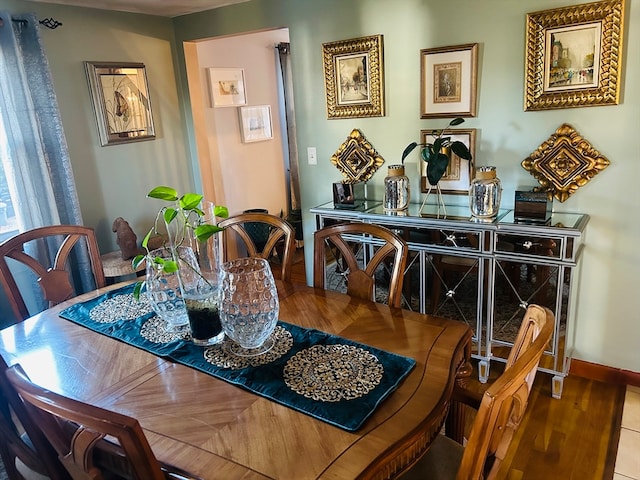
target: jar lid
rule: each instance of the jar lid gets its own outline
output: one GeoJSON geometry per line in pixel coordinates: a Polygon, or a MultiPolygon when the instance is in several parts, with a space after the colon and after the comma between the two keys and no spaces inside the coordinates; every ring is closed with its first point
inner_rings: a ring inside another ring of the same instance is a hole
{"type": "Polygon", "coordinates": [[[477,168],[476,173],[476,178],[481,179],[491,179],[496,178],[496,167],[494,166],[482,166],[477,168]]]}
{"type": "Polygon", "coordinates": [[[388,168],[388,175],[391,176],[402,176],[405,174],[405,170],[404,165],[390,165],[388,168]]]}

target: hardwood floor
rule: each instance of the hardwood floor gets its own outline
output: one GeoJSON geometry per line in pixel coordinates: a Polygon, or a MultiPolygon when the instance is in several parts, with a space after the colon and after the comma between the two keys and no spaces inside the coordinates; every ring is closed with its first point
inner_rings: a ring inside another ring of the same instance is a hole
{"type": "MultiPolygon", "coordinates": [[[[551,375],[538,372],[530,398],[526,414],[514,438],[497,478],[501,480],[611,480],[613,476],[624,400],[625,387],[587,379],[571,375],[565,378],[562,399],[554,399],[551,395],[551,375]]],[[[475,375],[469,388],[481,391],[487,385],[479,384],[475,375]]],[[[492,365],[491,381],[501,372],[492,365]]]]}
{"type": "MultiPolygon", "coordinates": [[[[551,375],[538,372],[526,414],[509,450],[497,480],[612,480],[613,476],[620,430],[625,391],[625,386],[591,380],[572,375],[565,378],[562,399],[554,399],[551,395],[551,375]]],[[[303,249],[296,251],[292,277],[295,282],[305,283],[303,249]]],[[[468,388],[481,391],[487,386],[477,381],[477,375],[475,371],[468,388]]],[[[492,364],[490,380],[500,374],[500,364],[492,364]]]]}

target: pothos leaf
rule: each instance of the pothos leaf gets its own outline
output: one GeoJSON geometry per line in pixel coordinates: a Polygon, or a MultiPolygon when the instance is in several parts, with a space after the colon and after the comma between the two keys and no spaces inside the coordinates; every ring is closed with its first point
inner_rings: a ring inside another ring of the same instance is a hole
{"type": "Polygon", "coordinates": [[[225,206],[216,205],[214,208],[214,215],[217,217],[224,218],[228,218],[229,215],[228,208],[225,206]]]}
{"type": "Polygon", "coordinates": [[[142,290],[145,285],[145,281],[140,281],[142,282],[137,282],[134,287],[133,293],[133,297],[138,301],[142,290]]]}
{"type": "Polygon", "coordinates": [[[164,210],[163,215],[164,220],[167,225],[170,224],[177,215],[177,210],[173,208],[169,207],[164,210]]]}
{"type": "Polygon", "coordinates": [[[199,242],[203,242],[210,238],[214,234],[223,230],[222,228],[215,225],[205,224],[200,225],[194,229],[194,234],[196,238],[199,242]]]}
{"type": "Polygon", "coordinates": [[[132,267],[135,272],[144,260],[145,261],[146,256],[142,254],[138,254],[133,258],[132,263],[132,267]]]}
{"type": "Polygon", "coordinates": [[[147,195],[147,197],[153,198],[170,201],[178,201],[178,195],[176,190],[170,187],[164,186],[158,186],[151,190],[147,195]]]}
{"type": "Polygon", "coordinates": [[[179,267],[178,268],[178,263],[175,261],[169,260],[165,260],[163,265],[163,269],[162,269],[164,273],[172,273],[177,271],[179,267]]]}
{"type": "Polygon", "coordinates": [[[202,200],[204,195],[193,193],[187,193],[180,198],[180,207],[184,210],[193,210],[197,208],[202,200]]]}

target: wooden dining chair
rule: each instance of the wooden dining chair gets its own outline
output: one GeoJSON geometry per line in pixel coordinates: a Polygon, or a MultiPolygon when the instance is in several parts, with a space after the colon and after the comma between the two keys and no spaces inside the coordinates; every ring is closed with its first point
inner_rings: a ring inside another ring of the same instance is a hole
{"type": "Polygon", "coordinates": [[[56,451],[61,462],[74,480],[87,479],[107,479],[163,480],[168,479],[201,480],[173,466],[159,462],[153,452],[138,421],[133,418],[54,393],[31,382],[20,365],[16,364],[9,368],[5,373],[8,380],[24,402],[29,416],[40,428],[56,451]]]}
{"type": "Polygon", "coordinates": [[[104,287],[106,283],[96,237],[93,229],[88,227],[75,225],[56,225],[36,228],[19,234],[0,244],[0,280],[5,290],[12,309],[17,319],[22,320],[30,316],[23,297],[7,261],[9,257],[34,271],[45,298],[51,307],[78,294],[74,290],[67,267],[69,257],[75,246],[84,243],[87,249],[91,265],[91,269],[97,288],[104,287]],[[57,236],[62,239],[50,265],[46,265],[26,252],[25,245],[32,242],[40,241],[45,244],[50,240],[55,242],[57,236]]]}
{"type": "Polygon", "coordinates": [[[55,451],[40,430],[32,422],[21,399],[4,374],[8,367],[4,359],[0,356],[0,457],[5,467],[9,480],[26,480],[38,478],[48,478],[54,480],[68,480],[70,477],[58,459],[55,451]]]}
{"type": "Polygon", "coordinates": [[[402,289],[404,274],[408,256],[408,247],[406,242],[396,234],[387,228],[377,225],[355,222],[333,225],[314,232],[314,287],[325,289],[326,284],[327,248],[331,251],[337,250],[336,258],[328,260],[335,260],[339,266],[340,272],[346,279],[348,295],[369,300],[374,300],[376,271],[380,265],[391,257],[388,305],[400,308],[402,301],[402,289]],[[349,236],[365,238],[365,253],[372,253],[361,269],[358,258],[358,251],[354,252],[353,243],[349,243],[349,236]],[[369,245],[373,247],[373,252],[366,252],[369,245]]]}
{"type": "Polygon", "coordinates": [[[401,479],[406,480],[418,479],[449,480],[490,480],[495,478],[513,437],[524,415],[539,362],[553,335],[555,320],[553,314],[549,309],[536,305],[530,305],[526,311],[516,339],[508,357],[504,372],[479,398],[459,387],[455,388],[453,399],[463,402],[478,409],[465,447],[443,435],[438,435],[426,453],[401,479]]]}
{"type": "Polygon", "coordinates": [[[295,231],[289,223],[280,217],[266,213],[244,213],[230,217],[218,222],[218,226],[225,229],[221,236],[222,257],[225,261],[229,260],[229,245],[233,238],[240,238],[247,250],[247,255],[251,257],[258,257],[270,260],[275,251],[280,259],[281,265],[281,280],[290,282],[295,246],[295,231]],[[264,235],[257,235],[263,233],[264,235]]]}

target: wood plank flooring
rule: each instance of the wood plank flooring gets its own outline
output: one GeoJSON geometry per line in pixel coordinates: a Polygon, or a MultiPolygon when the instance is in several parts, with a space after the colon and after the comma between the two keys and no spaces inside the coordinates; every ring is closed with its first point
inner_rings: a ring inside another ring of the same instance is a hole
{"type": "MultiPolygon", "coordinates": [[[[551,395],[551,375],[538,372],[526,414],[499,473],[497,480],[612,480],[619,438],[625,389],[624,385],[616,385],[587,379],[572,375],[565,378],[562,399],[554,399],[551,395]]],[[[303,250],[299,249],[296,253],[292,277],[295,282],[306,283],[303,250]]],[[[477,375],[475,371],[468,388],[481,391],[487,386],[477,381],[477,375]]],[[[490,380],[500,374],[500,364],[492,364],[490,380]]]]}

